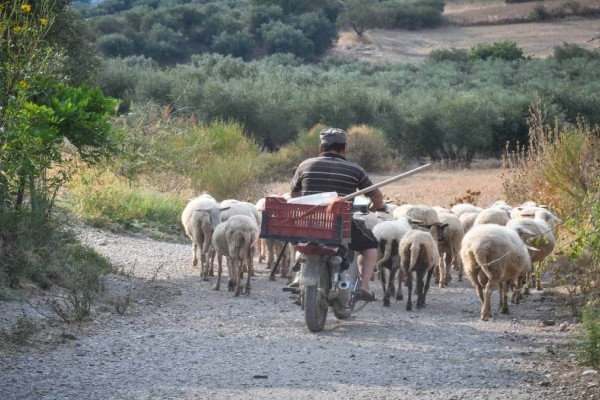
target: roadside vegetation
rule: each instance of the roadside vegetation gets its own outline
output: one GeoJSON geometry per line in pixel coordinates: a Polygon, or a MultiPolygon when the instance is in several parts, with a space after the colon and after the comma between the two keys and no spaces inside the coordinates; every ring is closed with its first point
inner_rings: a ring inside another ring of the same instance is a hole
{"type": "MultiPolygon", "coordinates": [[[[347,129],[351,138],[350,158],[373,172],[403,169],[416,160],[431,160],[447,168],[469,168],[476,157],[504,158],[504,194],[511,204],[531,199],[547,205],[564,219],[559,228],[561,245],[548,269],[555,283],[568,288],[574,312],[584,318],[583,352],[590,364],[599,364],[600,327],[593,321],[598,312],[600,264],[599,195],[600,54],[569,43],[558,44],[552,57],[540,60],[523,53],[514,42],[480,43],[470,48],[434,51],[422,65],[372,65],[325,56],[341,26],[359,25],[356,12],[361,7],[385,7],[389,28],[415,29],[440,24],[443,1],[332,2],[255,0],[212,3],[201,2],[165,7],[173,2],[109,1],[85,8],[86,24],[69,6],[72,2],[43,0],[30,6],[26,1],[2,3],[0,12],[0,296],[10,297],[10,289],[32,282],[44,291],[59,285],[65,295],[50,302],[57,315],[68,322],[85,320],[102,285],[101,276],[115,270],[106,260],[78,242],[67,227],[74,217],[88,224],[117,231],[140,232],[162,240],[185,240],[179,218],[187,199],[206,191],[219,199],[234,198],[253,201],[265,195],[268,183],[289,180],[298,163],[316,152],[319,131],[326,125],[347,129]],[[399,10],[420,14],[418,19],[401,14],[399,10]],[[76,44],[68,32],[81,32],[76,44]],[[407,21],[421,21],[419,26],[402,26],[407,21]]],[[[17,328],[28,328],[25,320],[17,328]]]]}

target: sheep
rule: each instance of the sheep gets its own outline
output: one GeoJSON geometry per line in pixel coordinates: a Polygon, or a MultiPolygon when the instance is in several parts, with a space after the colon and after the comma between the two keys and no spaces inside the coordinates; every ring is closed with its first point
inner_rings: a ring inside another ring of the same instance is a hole
{"type": "Polygon", "coordinates": [[[455,205],[451,207],[450,211],[454,214],[459,217],[463,214],[468,212],[473,213],[478,213],[482,211],[483,209],[474,205],[467,203],[461,203],[455,205]]]}
{"type": "Polygon", "coordinates": [[[353,213],[353,218],[356,219],[362,220],[365,224],[365,225],[369,230],[373,231],[373,228],[378,224],[383,221],[378,215],[378,213],[374,212],[369,212],[365,213],[358,211],[353,213]]]}
{"type": "Polygon", "coordinates": [[[255,219],[256,224],[260,227],[261,221],[261,216],[254,204],[233,199],[223,200],[220,204],[223,207],[227,207],[226,211],[221,213],[221,221],[223,222],[230,218],[231,216],[236,215],[247,215],[255,219]]]}
{"type": "MultiPolygon", "coordinates": [[[[267,249],[266,240],[262,238],[259,238],[258,245],[258,263],[264,262],[267,258],[267,249]]],[[[266,198],[262,197],[255,203],[255,207],[262,219],[262,213],[265,207],[266,198]]]]}
{"type": "Polygon", "coordinates": [[[556,215],[551,212],[546,208],[540,207],[517,207],[515,211],[511,214],[512,218],[526,217],[527,218],[533,218],[545,221],[551,229],[555,229],[558,223],[563,222],[556,215]]]}
{"type": "Polygon", "coordinates": [[[495,224],[505,226],[510,219],[510,215],[505,211],[501,209],[495,208],[486,208],[479,213],[474,222],[474,225],[487,224],[495,224]]]}
{"type": "Polygon", "coordinates": [[[252,261],[254,257],[256,249],[259,230],[254,218],[244,215],[235,215],[230,217],[227,221],[221,223],[215,229],[212,240],[212,244],[216,252],[218,263],[218,267],[217,280],[213,290],[219,290],[222,271],[222,256],[226,256],[230,262],[229,276],[230,282],[234,279],[234,285],[229,285],[229,291],[234,290],[235,296],[239,296],[241,289],[241,280],[243,276],[244,268],[244,264],[248,267],[248,272],[246,282],[244,289],[244,294],[250,294],[250,282],[252,273],[252,261]]]}
{"type": "Polygon", "coordinates": [[[509,217],[510,217],[513,207],[508,204],[505,200],[498,200],[488,207],[490,209],[497,209],[505,211],[509,217]]]}
{"type": "Polygon", "coordinates": [[[464,231],[460,219],[453,214],[442,211],[437,213],[441,224],[448,224],[442,231],[443,240],[437,242],[440,255],[439,278],[439,287],[443,289],[451,280],[450,270],[452,263],[458,272],[458,281],[462,282],[463,271],[461,261],[459,255],[462,239],[464,235],[464,231]]]}
{"type": "Polygon", "coordinates": [[[198,261],[198,251],[200,252],[201,268],[201,279],[208,280],[208,255],[211,244],[211,239],[214,228],[220,221],[219,217],[220,211],[218,204],[214,198],[208,194],[204,194],[190,200],[182,212],[181,219],[186,233],[192,241],[192,265],[197,267],[198,261]],[[214,208],[217,209],[211,213],[209,210],[214,208]]]}
{"type": "MultiPolygon", "coordinates": [[[[408,293],[408,297],[406,307],[407,312],[412,310],[412,276],[414,271],[416,273],[417,283],[417,308],[425,307],[426,295],[430,286],[430,282],[435,266],[439,264],[439,254],[437,246],[431,234],[418,230],[409,230],[403,237],[400,243],[400,254],[402,269],[404,275],[408,293]],[[426,273],[427,277],[424,285],[423,279],[426,273]]],[[[397,290],[401,292],[401,286],[397,290]]]]}
{"type": "MultiPolygon", "coordinates": [[[[507,224],[507,227],[522,226],[532,232],[535,236],[528,241],[530,243],[540,251],[538,251],[531,255],[532,264],[538,262],[538,270],[541,270],[541,262],[554,250],[556,242],[554,235],[551,228],[544,220],[524,218],[518,218],[510,220],[507,224]]],[[[536,276],[535,280],[536,290],[542,290],[541,281],[540,277],[536,276]]],[[[530,277],[531,273],[528,273],[527,279],[527,283],[525,287],[525,294],[528,294],[529,284],[531,281],[530,277]]]]}
{"type": "Polygon", "coordinates": [[[436,211],[432,208],[425,205],[418,205],[404,204],[394,209],[393,214],[394,217],[397,218],[404,216],[410,219],[419,221],[425,224],[431,224],[439,221],[436,211]]]}
{"type": "Polygon", "coordinates": [[[479,214],[478,212],[465,212],[465,213],[460,214],[459,219],[463,228],[463,232],[466,234],[468,231],[473,225],[476,219],[479,214]]]}
{"type": "MultiPolygon", "coordinates": [[[[378,260],[376,265],[383,288],[383,306],[390,307],[390,296],[395,292],[394,281],[395,274],[398,273],[398,287],[400,287],[402,280],[402,275],[399,271],[400,264],[399,253],[399,244],[403,236],[412,229],[407,219],[403,217],[395,220],[383,221],[374,226],[372,231],[378,242],[378,260]],[[389,270],[389,280],[386,285],[386,269],[389,270]]],[[[402,300],[402,294],[399,289],[395,300],[402,300]]]]}
{"type": "MultiPolygon", "coordinates": [[[[291,261],[295,258],[294,251],[290,244],[276,239],[267,239],[259,238],[259,250],[258,263],[266,261],[268,270],[272,270],[275,266],[275,260],[281,253],[282,257],[280,261],[282,265],[280,275],[283,278],[289,278],[291,261]]],[[[262,222],[262,213],[264,210],[266,198],[262,198],[254,205],[261,216],[261,224],[262,222]]],[[[269,280],[275,280],[274,273],[269,276],[269,280]]],[[[272,195],[271,197],[281,197],[285,198],[285,196],[272,195]]]]}
{"type": "MultiPolygon", "coordinates": [[[[465,234],[462,241],[460,255],[463,263],[464,271],[475,288],[481,303],[480,318],[486,322],[490,315],[490,301],[493,288],[498,284],[500,293],[501,313],[508,313],[507,291],[510,284],[516,281],[517,289],[519,288],[519,277],[525,274],[530,269],[531,259],[528,249],[515,229],[495,224],[482,224],[475,226],[465,234]],[[482,290],[485,285],[485,292],[482,290]]],[[[519,228],[524,232],[527,230],[519,228]]]]}
{"type": "MultiPolygon", "coordinates": [[[[261,220],[261,216],[254,204],[233,199],[225,199],[220,204],[222,212],[220,214],[220,221],[223,222],[227,221],[231,216],[238,215],[246,215],[254,219],[258,227],[260,227],[261,220]]],[[[212,277],[213,274],[213,270],[215,254],[215,250],[211,249],[209,252],[209,272],[212,277]]],[[[247,267],[251,270],[252,266],[247,267]]]]}

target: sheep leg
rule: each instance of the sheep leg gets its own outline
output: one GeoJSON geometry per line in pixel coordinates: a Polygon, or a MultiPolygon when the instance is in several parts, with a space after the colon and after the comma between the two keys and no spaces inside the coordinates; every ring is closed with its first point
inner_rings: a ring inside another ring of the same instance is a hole
{"type": "Polygon", "coordinates": [[[428,272],[427,273],[426,281],[425,283],[423,295],[423,301],[422,305],[425,306],[426,300],[426,296],[430,287],[430,284],[431,280],[434,270],[434,268],[430,268],[428,272]]]}
{"type": "Polygon", "coordinates": [[[234,296],[237,297],[240,295],[241,291],[241,286],[240,284],[243,278],[243,264],[238,260],[234,258],[232,258],[232,269],[233,273],[235,276],[235,287],[234,296]]]}
{"type": "Polygon", "coordinates": [[[463,280],[463,264],[461,259],[459,255],[455,254],[455,265],[458,271],[458,282],[462,282],[463,280]]]}
{"type": "Polygon", "coordinates": [[[412,272],[408,272],[410,273],[405,273],[405,285],[407,286],[408,294],[406,308],[407,312],[412,310],[412,291],[413,287],[412,282],[412,272]]]}
{"type": "Polygon", "coordinates": [[[249,272],[248,272],[245,286],[244,290],[244,294],[246,295],[250,295],[251,289],[251,285],[250,280],[251,282],[251,276],[253,275],[252,256],[249,256],[247,259],[248,268],[249,272]]]}
{"type": "Polygon", "coordinates": [[[509,313],[508,304],[508,292],[509,282],[503,282],[505,283],[501,283],[499,288],[500,290],[500,299],[501,313],[503,314],[507,314],[509,313]]]}
{"type": "Polygon", "coordinates": [[[445,261],[446,266],[445,273],[445,284],[447,285],[451,282],[452,278],[451,273],[452,262],[453,258],[454,258],[452,253],[447,251],[445,261]]]}
{"type": "Polygon", "coordinates": [[[493,284],[492,280],[488,280],[488,281],[485,288],[484,296],[484,300],[482,304],[481,311],[481,319],[485,321],[489,320],[490,312],[490,305],[491,297],[493,289],[493,284]]]}
{"type": "Polygon", "coordinates": [[[221,255],[218,255],[217,263],[218,263],[217,279],[213,289],[217,291],[220,290],[220,284],[223,267],[222,269],[222,259],[221,255]]]}
{"type": "Polygon", "coordinates": [[[417,308],[422,308],[424,305],[424,273],[425,272],[420,269],[416,272],[417,278],[417,308]]]}
{"type": "Polygon", "coordinates": [[[439,285],[440,288],[444,288],[446,284],[446,278],[445,265],[443,253],[439,260],[438,267],[437,275],[435,283],[439,285]]]}
{"type": "Polygon", "coordinates": [[[536,285],[536,290],[540,291],[543,290],[541,280],[541,275],[542,269],[541,260],[538,264],[537,270],[534,272],[536,285]]]}
{"type": "MultiPolygon", "coordinates": [[[[388,290],[388,285],[386,282],[386,273],[384,268],[379,268],[379,275],[384,295],[383,298],[383,306],[385,307],[389,307],[390,305],[390,294],[388,290]]],[[[391,272],[390,274],[390,280],[391,278],[391,272]]]]}
{"type": "Polygon", "coordinates": [[[404,275],[403,271],[401,267],[397,267],[398,283],[398,288],[395,297],[397,301],[401,301],[403,300],[402,287],[402,283],[404,276],[404,275]]]}
{"type": "Polygon", "coordinates": [[[197,253],[197,245],[194,241],[192,244],[192,264],[193,266],[197,266],[198,262],[197,253]]]}

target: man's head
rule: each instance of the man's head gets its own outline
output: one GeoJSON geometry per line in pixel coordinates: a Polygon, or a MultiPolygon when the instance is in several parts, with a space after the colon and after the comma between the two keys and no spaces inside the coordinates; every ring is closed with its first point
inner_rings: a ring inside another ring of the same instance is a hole
{"type": "Polygon", "coordinates": [[[324,128],[320,133],[320,152],[334,151],[339,152],[344,152],[346,147],[347,139],[347,135],[345,131],[341,129],[335,128],[324,128]]]}

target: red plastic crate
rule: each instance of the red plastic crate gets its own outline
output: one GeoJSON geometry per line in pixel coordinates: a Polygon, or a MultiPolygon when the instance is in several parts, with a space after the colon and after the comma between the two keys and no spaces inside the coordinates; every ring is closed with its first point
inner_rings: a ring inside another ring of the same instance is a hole
{"type": "Polygon", "coordinates": [[[331,205],[329,213],[327,209],[329,205],[309,205],[289,203],[284,199],[279,197],[266,197],[265,202],[265,208],[262,214],[261,237],[266,238],[278,239],[284,241],[295,242],[346,243],[350,241],[350,234],[352,214],[352,204],[346,201],[336,202],[331,205]]]}

